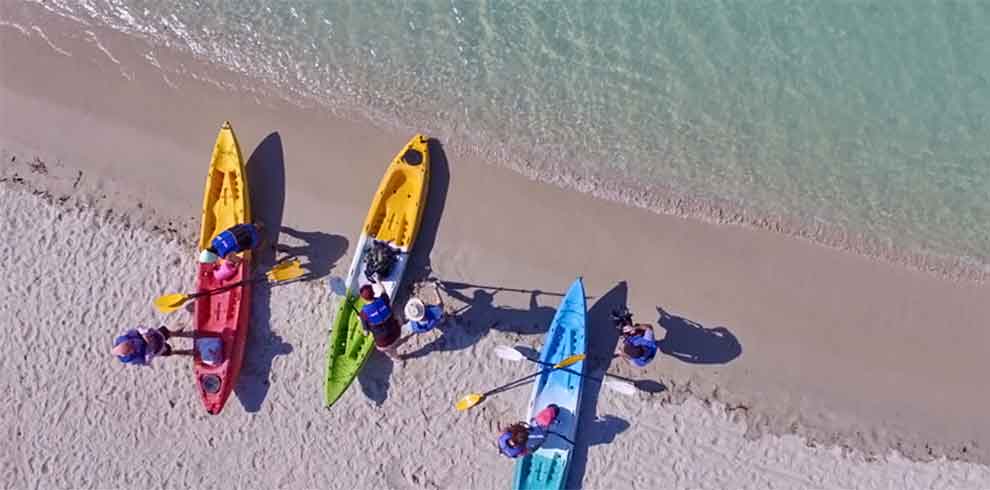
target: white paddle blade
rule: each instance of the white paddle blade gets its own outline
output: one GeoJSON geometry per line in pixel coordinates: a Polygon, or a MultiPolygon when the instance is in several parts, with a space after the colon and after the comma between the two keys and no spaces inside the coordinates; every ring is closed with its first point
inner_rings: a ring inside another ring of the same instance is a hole
{"type": "Polygon", "coordinates": [[[507,360],[512,361],[520,361],[525,359],[522,353],[511,347],[502,345],[499,345],[494,348],[494,352],[497,357],[507,360]]]}
{"type": "Polygon", "coordinates": [[[636,394],[638,390],[636,388],[633,384],[628,382],[614,379],[609,379],[605,381],[606,386],[615,391],[625,395],[631,396],[636,394]]]}

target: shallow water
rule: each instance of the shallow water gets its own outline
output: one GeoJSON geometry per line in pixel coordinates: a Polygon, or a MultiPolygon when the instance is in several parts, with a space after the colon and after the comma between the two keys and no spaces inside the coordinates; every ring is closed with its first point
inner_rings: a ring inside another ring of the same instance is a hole
{"type": "MultiPolygon", "coordinates": [[[[274,81],[296,93],[314,96],[329,106],[360,107],[370,114],[467,144],[510,166],[524,166],[553,180],[552,171],[585,178],[577,187],[587,190],[609,183],[637,184],[649,190],[765,215],[786,215],[812,227],[832,224],[905,249],[990,261],[990,3],[966,1],[834,2],[788,1],[474,1],[187,1],[165,0],[75,1],[46,1],[49,9],[153,38],[274,81]]],[[[654,195],[641,203],[665,200],[654,195]]]]}

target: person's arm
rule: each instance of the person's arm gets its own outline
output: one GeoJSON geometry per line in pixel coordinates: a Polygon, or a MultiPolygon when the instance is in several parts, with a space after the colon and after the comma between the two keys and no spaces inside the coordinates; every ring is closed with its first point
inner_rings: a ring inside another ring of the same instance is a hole
{"type": "Polygon", "coordinates": [[[364,312],[360,310],[358,310],[358,315],[361,322],[362,326],[365,330],[370,332],[369,324],[368,323],[367,318],[364,312]]]}

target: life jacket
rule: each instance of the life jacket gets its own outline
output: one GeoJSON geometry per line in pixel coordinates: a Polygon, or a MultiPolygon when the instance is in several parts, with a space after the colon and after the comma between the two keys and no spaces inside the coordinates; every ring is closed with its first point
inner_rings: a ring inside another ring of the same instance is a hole
{"type": "Polygon", "coordinates": [[[246,224],[242,223],[234,226],[222,232],[211,240],[211,245],[219,257],[225,257],[232,253],[238,253],[253,248],[259,244],[260,240],[257,228],[252,224],[246,224]]]}
{"type": "Polygon", "coordinates": [[[522,456],[526,453],[526,447],[518,447],[510,446],[508,442],[511,438],[512,434],[507,431],[500,435],[498,442],[500,451],[504,455],[512,459],[522,456]]]}
{"type": "Polygon", "coordinates": [[[384,323],[393,315],[389,306],[382,298],[377,298],[362,307],[362,311],[366,318],[369,325],[374,326],[385,324],[384,323]]]}
{"type": "Polygon", "coordinates": [[[633,363],[640,367],[646,366],[649,362],[653,360],[658,350],[655,340],[648,339],[641,335],[627,337],[626,341],[628,344],[641,347],[643,352],[642,356],[636,358],[632,358],[633,363]]]}

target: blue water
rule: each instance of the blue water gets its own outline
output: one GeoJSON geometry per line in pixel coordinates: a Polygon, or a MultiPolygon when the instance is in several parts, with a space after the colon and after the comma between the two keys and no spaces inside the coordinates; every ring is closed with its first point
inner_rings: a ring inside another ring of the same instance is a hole
{"type": "Polygon", "coordinates": [[[990,261],[990,1],[659,1],[542,0],[538,2],[421,0],[397,1],[189,1],[166,0],[48,1],[50,8],[143,35],[268,79],[301,95],[313,96],[329,106],[352,107],[465,144],[508,165],[528,169],[554,181],[554,173],[584,178],[568,181],[585,190],[619,185],[635,187],[638,201],[663,207],[683,201],[715,204],[692,206],[721,216],[743,209],[748,215],[785,216],[809,227],[836,227],[905,249],[990,261]]]}

